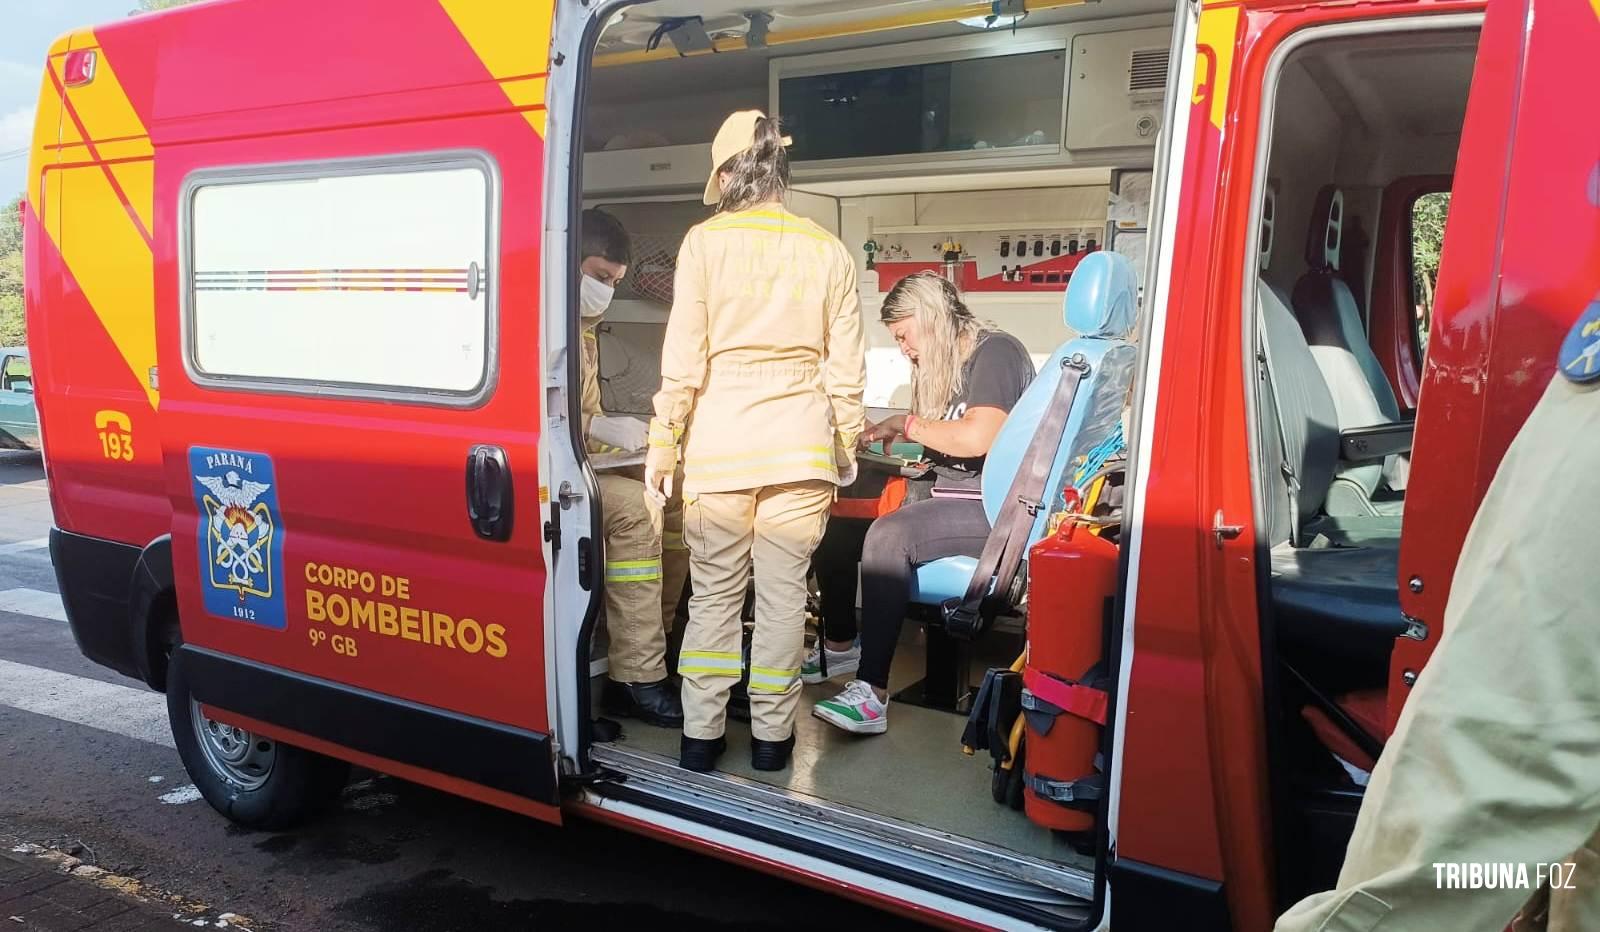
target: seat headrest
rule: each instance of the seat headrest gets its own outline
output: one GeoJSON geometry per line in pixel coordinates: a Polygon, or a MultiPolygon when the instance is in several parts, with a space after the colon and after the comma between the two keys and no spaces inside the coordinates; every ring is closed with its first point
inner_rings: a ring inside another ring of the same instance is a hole
{"type": "Polygon", "coordinates": [[[1129,338],[1137,323],[1136,281],[1132,265],[1126,257],[1118,253],[1102,250],[1090,254],[1081,261],[1072,272],[1065,296],[1065,324],[1080,336],[1122,340],[1129,338]]]}
{"type": "Polygon", "coordinates": [[[1273,248],[1275,244],[1276,202],[1276,183],[1270,181],[1264,191],[1262,211],[1260,222],[1260,245],[1258,257],[1258,272],[1263,272],[1269,268],[1273,248]]]}
{"type": "Polygon", "coordinates": [[[1307,243],[1306,260],[1311,270],[1333,272],[1339,270],[1344,212],[1344,193],[1334,185],[1326,185],[1319,191],[1313,212],[1307,243]]]}

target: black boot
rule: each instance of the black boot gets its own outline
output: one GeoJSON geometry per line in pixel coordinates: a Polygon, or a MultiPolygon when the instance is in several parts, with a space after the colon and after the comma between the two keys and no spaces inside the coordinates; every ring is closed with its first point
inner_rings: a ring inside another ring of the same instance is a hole
{"type": "Polygon", "coordinates": [[[683,723],[683,713],[679,691],[669,677],[653,683],[621,683],[607,679],[603,697],[604,708],[611,714],[636,718],[658,727],[679,728],[683,723]]]}
{"type": "Polygon", "coordinates": [[[769,741],[752,737],[752,767],[759,771],[779,771],[787,768],[796,739],[792,731],[789,737],[781,741],[769,741]]]}
{"type": "Polygon", "coordinates": [[[681,737],[679,764],[682,768],[697,772],[708,772],[714,769],[719,758],[726,748],[726,740],[724,736],[713,739],[697,739],[686,736],[681,737]]]}

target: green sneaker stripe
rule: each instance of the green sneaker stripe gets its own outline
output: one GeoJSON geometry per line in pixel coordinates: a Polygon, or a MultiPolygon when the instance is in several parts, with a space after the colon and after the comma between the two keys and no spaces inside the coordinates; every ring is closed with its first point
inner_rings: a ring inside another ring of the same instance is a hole
{"type": "Polygon", "coordinates": [[[858,723],[867,720],[857,707],[846,705],[829,700],[825,700],[818,703],[822,707],[849,718],[858,723]]]}

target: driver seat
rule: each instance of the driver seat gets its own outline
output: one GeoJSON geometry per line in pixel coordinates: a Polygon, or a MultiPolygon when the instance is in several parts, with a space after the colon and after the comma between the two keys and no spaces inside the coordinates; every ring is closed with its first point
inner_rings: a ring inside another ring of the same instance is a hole
{"type": "MultiPolygon", "coordinates": [[[[1332,397],[1338,431],[1399,422],[1402,416],[1393,390],[1369,342],[1360,308],[1345,279],[1339,274],[1345,206],[1343,191],[1330,184],[1319,191],[1307,244],[1306,260],[1310,269],[1296,284],[1291,298],[1294,315],[1332,397]]],[[[1338,516],[1400,515],[1404,502],[1394,497],[1384,498],[1386,490],[1404,490],[1408,459],[1396,455],[1384,461],[1341,466],[1326,499],[1327,514],[1338,516]]]]}

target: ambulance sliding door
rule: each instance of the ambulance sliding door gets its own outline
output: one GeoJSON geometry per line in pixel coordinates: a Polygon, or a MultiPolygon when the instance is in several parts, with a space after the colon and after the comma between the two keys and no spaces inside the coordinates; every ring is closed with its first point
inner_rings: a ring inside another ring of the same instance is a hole
{"type": "MultiPolygon", "coordinates": [[[[478,57],[486,23],[446,20],[434,6],[406,6],[406,13],[441,20],[410,28],[430,45],[370,81],[451,89],[433,103],[454,109],[447,119],[380,120],[303,133],[293,112],[275,134],[165,147],[157,168],[157,203],[170,204],[177,221],[157,224],[158,287],[180,310],[163,313],[159,352],[166,489],[173,506],[172,558],[184,644],[177,658],[208,716],[540,818],[560,820],[545,643],[546,580],[539,461],[540,363],[539,292],[545,125],[543,112],[518,109],[494,74],[542,72],[545,43],[527,40],[537,63],[478,57]]],[[[280,86],[283,99],[322,99],[327,88],[280,86]]]]}

